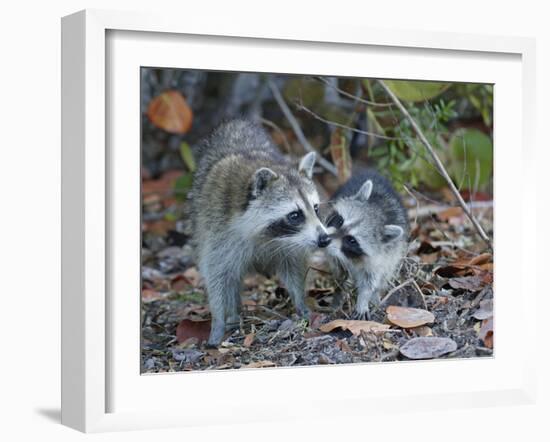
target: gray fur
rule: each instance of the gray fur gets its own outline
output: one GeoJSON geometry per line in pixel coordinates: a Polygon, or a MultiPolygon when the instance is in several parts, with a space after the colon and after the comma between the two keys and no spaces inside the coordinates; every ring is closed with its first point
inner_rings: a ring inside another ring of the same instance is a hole
{"type": "Polygon", "coordinates": [[[334,271],[350,278],[357,289],[357,302],[355,308],[355,316],[362,319],[369,316],[369,302],[379,304],[381,291],[385,289],[398,267],[407,250],[409,227],[407,213],[401,202],[400,197],[387,180],[373,170],[366,170],[354,176],[338,190],[330,203],[330,208],[325,223],[334,225],[327,228],[333,242],[326,248],[334,271]],[[335,212],[341,216],[342,225],[338,227],[334,220],[335,212]],[[349,235],[359,243],[353,248],[349,247],[349,235]]]}
{"type": "Polygon", "coordinates": [[[248,121],[235,120],[224,124],[214,131],[212,135],[201,143],[198,149],[198,165],[190,194],[195,248],[199,269],[204,278],[212,316],[212,322],[209,345],[219,345],[226,330],[239,325],[241,302],[240,296],[242,280],[245,274],[254,271],[266,274],[276,274],[285,285],[298,313],[307,316],[308,310],[304,301],[304,286],[309,254],[317,247],[319,235],[327,233],[313,209],[319,200],[315,186],[310,178],[315,159],[314,155],[305,155],[298,169],[279,153],[263,129],[248,121]],[[303,224],[298,227],[285,225],[288,214],[298,209],[303,213],[303,224]]]}

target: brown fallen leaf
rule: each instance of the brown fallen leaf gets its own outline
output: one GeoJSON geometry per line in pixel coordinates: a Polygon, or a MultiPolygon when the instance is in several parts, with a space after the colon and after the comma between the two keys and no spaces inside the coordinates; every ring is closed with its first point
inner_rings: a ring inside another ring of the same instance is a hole
{"type": "Polygon", "coordinates": [[[434,273],[441,277],[448,278],[453,278],[463,276],[470,276],[474,274],[472,267],[467,264],[459,264],[455,263],[453,264],[439,267],[434,270],[434,273]]]}
{"type": "Polygon", "coordinates": [[[448,338],[436,337],[417,337],[406,342],[400,349],[401,354],[410,359],[430,359],[437,358],[445,354],[455,351],[457,348],[456,342],[448,338]]]}
{"type": "Polygon", "coordinates": [[[418,336],[423,337],[433,336],[433,333],[431,328],[427,326],[423,325],[425,326],[413,327],[415,328],[410,328],[409,331],[416,333],[418,336]]]}
{"type": "Polygon", "coordinates": [[[462,208],[457,206],[454,206],[437,213],[437,218],[438,218],[442,221],[447,222],[452,218],[460,218],[464,216],[464,213],[462,208]]]}
{"type": "Polygon", "coordinates": [[[275,363],[271,361],[265,360],[261,360],[263,361],[256,361],[243,366],[240,368],[263,368],[274,367],[275,363]]]}
{"type": "Polygon", "coordinates": [[[170,133],[183,134],[187,133],[191,127],[193,119],[193,114],[184,97],[177,90],[168,90],[152,99],[148,106],[147,115],[154,125],[170,133]]]}
{"type": "Polygon", "coordinates": [[[412,328],[435,322],[435,316],[430,312],[426,310],[415,308],[395,306],[390,306],[386,308],[387,318],[391,323],[403,328],[412,328]]]}
{"type": "Polygon", "coordinates": [[[345,340],[339,340],[336,342],[336,346],[342,351],[350,353],[353,351],[351,349],[345,340]]]}
{"type": "Polygon", "coordinates": [[[201,280],[201,276],[196,267],[190,267],[184,271],[183,275],[195,288],[199,285],[201,280]]]}
{"type": "Polygon", "coordinates": [[[350,320],[345,320],[342,319],[338,320],[334,320],[328,323],[321,325],[318,329],[326,333],[330,332],[336,328],[340,328],[344,330],[349,330],[353,335],[358,336],[360,335],[362,331],[369,332],[383,332],[391,327],[387,324],[383,324],[376,322],[372,321],[350,320]]]}
{"type": "Polygon", "coordinates": [[[449,284],[452,288],[457,289],[461,289],[474,292],[481,290],[486,284],[482,278],[478,276],[468,276],[464,277],[458,277],[449,279],[449,284]]]}
{"type": "Polygon", "coordinates": [[[176,331],[176,336],[178,343],[182,343],[191,338],[197,338],[199,342],[207,340],[209,336],[210,330],[210,320],[202,321],[193,321],[189,319],[182,319],[178,325],[176,331]]]}
{"type": "Polygon", "coordinates": [[[493,348],[493,316],[482,321],[481,326],[479,333],[479,337],[484,343],[487,348],[493,348]]]}
{"type": "Polygon", "coordinates": [[[164,294],[155,290],[151,289],[143,289],[142,292],[142,301],[146,303],[155,301],[163,298],[164,294]]]}
{"type": "Polygon", "coordinates": [[[326,317],[326,315],[321,313],[316,312],[312,312],[310,316],[309,325],[311,329],[315,329],[319,327],[326,317]]]}
{"type": "Polygon", "coordinates": [[[473,265],[480,266],[487,263],[488,263],[492,261],[492,255],[489,253],[483,253],[471,259],[469,262],[470,265],[475,266],[473,265]]]}
{"type": "Polygon", "coordinates": [[[182,274],[180,274],[171,279],[171,289],[177,292],[183,291],[187,288],[192,285],[192,282],[182,274]]]}
{"type": "Polygon", "coordinates": [[[252,344],[254,341],[255,337],[255,333],[253,331],[245,336],[245,338],[243,342],[243,346],[249,348],[252,344]]]}

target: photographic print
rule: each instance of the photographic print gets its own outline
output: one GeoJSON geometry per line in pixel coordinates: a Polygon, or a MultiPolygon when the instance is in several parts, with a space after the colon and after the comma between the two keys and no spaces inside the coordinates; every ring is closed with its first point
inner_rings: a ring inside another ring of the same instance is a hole
{"type": "Polygon", "coordinates": [[[489,357],[493,355],[493,86],[488,84],[213,71],[141,67],[141,85],[141,373],[306,366],[435,359],[489,357]]]}

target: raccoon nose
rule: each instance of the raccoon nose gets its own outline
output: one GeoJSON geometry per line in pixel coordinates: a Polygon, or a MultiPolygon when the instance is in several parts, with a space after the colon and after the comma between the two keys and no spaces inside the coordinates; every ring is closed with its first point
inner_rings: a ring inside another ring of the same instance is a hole
{"type": "Polygon", "coordinates": [[[318,236],[318,247],[323,248],[327,247],[330,244],[331,240],[331,239],[328,234],[324,233],[318,236]]]}

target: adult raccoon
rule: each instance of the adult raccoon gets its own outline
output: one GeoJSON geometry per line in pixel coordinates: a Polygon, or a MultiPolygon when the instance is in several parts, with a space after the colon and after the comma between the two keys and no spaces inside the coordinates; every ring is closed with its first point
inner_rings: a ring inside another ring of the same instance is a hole
{"type": "Polygon", "coordinates": [[[388,284],[407,251],[409,228],[408,216],[399,196],[388,180],[375,171],[367,169],[351,177],[333,196],[329,204],[330,208],[325,223],[332,241],[326,250],[334,271],[349,276],[357,290],[357,299],[354,316],[361,319],[369,316],[369,302],[380,303],[380,293],[388,284]]]}
{"type": "Polygon", "coordinates": [[[263,129],[250,121],[236,120],[223,124],[197,147],[198,165],[190,195],[192,208],[193,238],[199,270],[204,278],[212,317],[212,323],[208,344],[214,346],[220,344],[226,330],[239,326],[240,316],[242,279],[247,272],[256,271],[266,274],[276,274],[286,287],[299,315],[308,316],[308,310],[304,301],[304,286],[310,253],[320,247],[326,247],[331,241],[318,216],[319,195],[311,179],[316,153],[309,153],[302,158],[297,168],[282,156],[263,129]]]}

